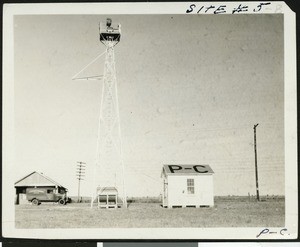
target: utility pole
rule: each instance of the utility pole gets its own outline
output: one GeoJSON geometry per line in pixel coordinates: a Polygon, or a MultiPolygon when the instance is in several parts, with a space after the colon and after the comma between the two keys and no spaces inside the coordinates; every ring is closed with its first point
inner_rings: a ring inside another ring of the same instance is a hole
{"type": "Polygon", "coordinates": [[[76,174],[78,181],[78,198],[77,202],[80,202],[80,181],[84,179],[83,178],[85,175],[85,166],[82,164],[87,164],[85,163],[80,161],[76,162],[78,163],[77,165],[76,174]]]}
{"type": "Polygon", "coordinates": [[[255,169],[256,183],[256,187],[257,201],[260,201],[259,194],[258,180],[258,176],[257,161],[257,156],[256,141],[256,129],[259,124],[255,124],[253,130],[254,128],[254,145],[255,161],[255,169]]]}

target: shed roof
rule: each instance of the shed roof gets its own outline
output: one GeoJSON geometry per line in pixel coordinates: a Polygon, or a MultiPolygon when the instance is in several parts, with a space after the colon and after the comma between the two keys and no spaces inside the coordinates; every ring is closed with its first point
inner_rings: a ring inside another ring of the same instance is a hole
{"type": "Polygon", "coordinates": [[[162,172],[165,173],[166,176],[173,175],[209,175],[214,173],[210,166],[208,165],[181,165],[175,164],[177,165],[163,165],[163,168],[162,172]]]}
{"type": "Polygon", "coordinates": [[[22,178],[16,182],[15,183],[15,187],[22,187],[39,186],[56,186],[64,188],[66,188],[60,184],[52,179],[41,173],[35,171],[22,178]]]}
{"type": "Polygon", "coordinates": [[[97,190],[98,195],[117,195],[118,193],[117,189],[114,187],[98,187],[97,190]]]}

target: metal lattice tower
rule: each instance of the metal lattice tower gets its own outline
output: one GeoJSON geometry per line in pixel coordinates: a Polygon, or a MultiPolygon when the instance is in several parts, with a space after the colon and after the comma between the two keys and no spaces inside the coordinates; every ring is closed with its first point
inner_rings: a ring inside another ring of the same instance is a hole
{"type": "Polygon", "coordinates": [[[111,19],[108,19],[105,27],[101,24],[99,29],[100,35],[100,41],[106,46],[102,93],[98,132],[95,168],[94,173],[94,189],[97,188],[96,197],[93,192],[91,203],[92,208],[99,189],[107,187],[116,187],[122,198],[123,206],[127,208],[127,203],[126,196],[124,166],[122,154],[122,145],[120,125],[119,107],[117,87],[115,63],[114,48],[120,40],[121,31],[120,29],[120,25],[116,28],[111,27],[111,19]]]}

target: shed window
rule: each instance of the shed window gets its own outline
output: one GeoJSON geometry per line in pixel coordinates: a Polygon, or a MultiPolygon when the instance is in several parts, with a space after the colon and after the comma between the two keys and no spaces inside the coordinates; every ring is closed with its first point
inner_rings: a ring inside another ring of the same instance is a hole
{"type": "Polygon", "coordinates": [[[188,194],[194,194],[194,179],[187,179],[187,190],[188,194]]]}

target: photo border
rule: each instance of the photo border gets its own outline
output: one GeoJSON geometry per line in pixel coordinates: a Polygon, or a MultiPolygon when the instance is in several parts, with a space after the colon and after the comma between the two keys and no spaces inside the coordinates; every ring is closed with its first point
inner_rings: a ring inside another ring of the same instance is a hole
{"type": "MultiPolygon", "coordinates": [[[[59,229],[16,229],[14,215],[14,196],[15,192],[13,187],[14,181],[7,175],[13,172],[12,168],[14,163],[13,152],[14,140],[10,137],[14,136],[14,76],[13,19],[13,15],[32,15],[39,14],[72,15],[83,14],[90,15],[113,14],[187,14],[186,11],[192,3],[174,2],[176,3],[116,3],[90,3],[8,4],[3,5],[3,125],[2,188],[2,236],[7,237],[19,238],[66,239],[97,239],[172,239],[176,240],[193,239],[256,239],[257,234],[264,229],[260,227],[242,228],[190,228],[186,229],[178,228],[144,228],[140,229],[132,228],[87,229],[83,228],[59,229]],[[60,234],[63,229],[64,235],[60,234]]],[[[297,123],[296,52],[295,13],[283,2],[271,2],[270,6],[259,13],[250,12],[246,14],[257,14],[276,13],[284,15],[284,120],[285,146],[285,227],[287,231],[285,235],[272,235],[264,236],[260,239],[294,239],[298,237],[298,190],[297,177],[298,173],[297,166],[297,123]]],[[[218,2],[225,3],[231,11],[239,4],[247,4],[252,9],[256,7],[258,2],[218,2]]],[[[198,2],[195,4],[210,5],[210,2],[198,2]]],[[[283,228],[272,228],[272,231],[279,231],[283,228]]],[[[194,12],[188,14],[198,14],[194,12]]],[[[224,14],[233,14],[229,12],[224,14]]]]}

